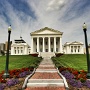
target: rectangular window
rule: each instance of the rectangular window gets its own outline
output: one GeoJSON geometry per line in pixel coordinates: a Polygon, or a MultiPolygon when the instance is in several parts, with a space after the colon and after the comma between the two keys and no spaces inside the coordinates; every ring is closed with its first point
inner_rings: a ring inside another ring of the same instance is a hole
{"type": "Polygon", "coordinates": [[[23,54],[23,50],[21,50],[21,54],[23,54]]]}
{"type": "Polygon", "coordinates": [[[16,47],[13,48],[16,49],[16,47]]]}
{"type": "Polygon", "coordinates": [[[16,50],[14,52],[16,55],[16,50]]]}
{"type": "Polygon", "coordinates": [[[79,48],[78,51],[79,52],[80,52],[79,48]]]}
{"type": "Polygon", "coordinates": [[[19,51],[18,49],[18,53],[19,55],[19,51]]]}
{"type": "Polygon", "coordinates": [[[76,48],[75,51],[76,53],[76,48]]]}
{"type": "Polygon", "coordinates": [[[71,49],[71,52],[73,52],[73,49],[71,49]]]}

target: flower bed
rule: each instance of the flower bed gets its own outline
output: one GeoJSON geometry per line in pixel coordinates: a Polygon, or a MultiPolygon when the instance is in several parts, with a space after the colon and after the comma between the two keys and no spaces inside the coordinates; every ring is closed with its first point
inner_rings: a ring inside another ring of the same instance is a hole
{"type": "Polygon", "coordinates": [[[55,56],[58,57],[62,56],[64,54],[62,53],[55,53],[55,56]]]}
{"type": "Polygon", "coordinates": [[[90,89],[90,79],[89,81],[86,77],[87,72],[83,70],[81,70],[79,71],[72,68],[68,68],[62,67],[60,68],[59,69],[60,73],[66,78],[70,88],[70,90],[80,90],[78,89],[82,90],[83,89],[84,90],[90,90],[89,87],[90,89]],[[81,89],[81,88],[82,88],[82,89],[81,89]]]}
{"type": "Polygon", "coordinates": [[[0,74],[0,90],[5,90],[3,89],[7,90],[9,90],[4,88],[11,88],[12,86],[19,85],[16,87],[21,88],[22,88],[22,82],[24,82],[25,77],[30,74],[31,74],[34,68],[23,68],[21,69],[17,69],[11,70],[9,71],[10,77],[11,78],[3,79],[3,76],[4,72],[3,70],[0,74]]]}
{"type": "Polygon", "coordinates": [[[39,54],[37,53],[31,53],[33,54],[28,54],[35,57],[38,57],[39,54]]]}

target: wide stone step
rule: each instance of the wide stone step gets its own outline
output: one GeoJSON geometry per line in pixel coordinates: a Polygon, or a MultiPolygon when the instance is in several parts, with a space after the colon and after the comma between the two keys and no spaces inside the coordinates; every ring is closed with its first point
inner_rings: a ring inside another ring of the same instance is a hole
{"type": "Polygon", "coordinates": [[[41,65],[40,63],[39,67],[56,67],[53,65],[41,65]]]}
{"type": "Polygon", "coordinates": [[[57,69],[36,69],[36,71],[57,71],[57,69]]]}
{"type": "Polygon", "coordinates": [[[50,86],[54,86],[52,87],[57,86],[64,87],[64,83],[56,83],[52,82],[54,83],[27,83],[27,87],[43,87],[50,86]]]}
{"type": "Polygon", "coordinates": [[[36,72],[57,72],[57,69],[38,69],[40,68],[36,69],[36,72]]]}
{"type": "Polygon", "coordinates": [[[63,83],[63,79],[30,79],[29,78],[28,83],[63,83]]]}

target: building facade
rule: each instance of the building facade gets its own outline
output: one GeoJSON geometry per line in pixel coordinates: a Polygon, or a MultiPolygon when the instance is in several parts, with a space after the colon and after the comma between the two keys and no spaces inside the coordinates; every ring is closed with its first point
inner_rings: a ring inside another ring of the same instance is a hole
{"type": "Polygon", "coordinates": [[[4,43],[0,43],[0,55],[3,55],[5,52],[5,44],[4,43]]]}
{"type": "Polygon", "coordinates": [[[11,46],[11,55],[26,55],[30,54],[30,46],[22,39],[17,39],[19,40],[14,40],[14,42],[11,46]]]}
{"type": "Polygon", "coordinates": [[[52,29],[47,27],[43,28],[39,30],[35,31],[31,33],[30,32],[31,38],[31,53],[35,53],[38,52],[40,54],[44,52],[45,53],[51,52],[49,53],[53,52],[51,53],[56,52],[60,52],[61,54],[63,50],[62,49],[62,35],[63,33],[57,30],[52,29]]]}
{"type": "Polygon", "coordinates": [[[75,41],[76,42],[73,42],[69,43],[71,42],[66,42],[63,47],[63,52],[66,54],[84,54],[84,50],[83,43],[75,41]]]}

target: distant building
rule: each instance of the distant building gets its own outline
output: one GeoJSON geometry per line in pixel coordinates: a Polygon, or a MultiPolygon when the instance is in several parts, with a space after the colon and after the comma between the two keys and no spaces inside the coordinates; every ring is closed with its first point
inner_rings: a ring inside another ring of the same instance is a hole
{"type": "Polygon", "coordinates": [[[84,50],[83,43],[75,41],[76,42],[73,42],[69,43],[71,42],[66,42],[63,47],[63,52],[66,54],[84,54],[84,50]]]}
{"type": "MultiPolygon", "coordinates": [[[[7,51],[8,41],[6,41],[5,44],[5,51],[4,51],[6,55],[7,51]]],[[[10,41],[9,48],[9,54],[11,54],[11,47],[12,41],[10,41]]]]}
{"type": "Polygon", "coordinates": [[[22,39],[21,39],[14,40],[14,43],[12,43],[11,48],[11,55],[28,55],[30,52],[30,46],[22,39]]]}
{"type": "Polygon", "coordinates": [[[88,47],[89,53],[90,55],[90,43],[88,47]]]}
{"type": "Polygon", "coordinates": [[[46,57],[51,57],[55,55],[55,52],[62,53],[62,38],[63,32],[61,32],[57,30],[51,28],[45,27],[40,29],[30,33],[31,39],[31,53],[37,53],[38,52],[40,56],[44,57],[48,56],[46,57]]]}
{"type": "Polygon", "coordinates": [[[0,43],[0,55],[4,54],[5,50],[5,44],[4,43],[0,43]]]}
{"type": "MultiPolygon", "coordinates": [[[[5,44],[5,51],[7,51],[8,41],[6,41],[5,44]]],[[[12,41],[10,41],[9,50],[11,50],[11,47],[12,41]]]]}

